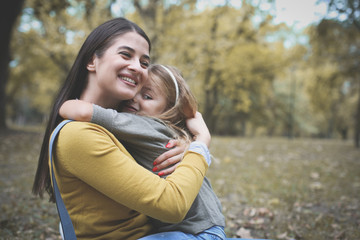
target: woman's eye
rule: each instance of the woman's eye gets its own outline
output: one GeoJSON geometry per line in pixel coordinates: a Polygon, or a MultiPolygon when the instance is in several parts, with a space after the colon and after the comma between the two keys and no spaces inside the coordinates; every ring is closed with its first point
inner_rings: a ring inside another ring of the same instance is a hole
{"type": "Polygon", "coordinates": [[[140,63],[144,68],[148,68],[149,66],[149,62],[140,62],[140,63]]]}
{"type": "Polygon", "coordinates": [[[128,58],[132,57],[131,56],[131,54],[127,52],[121,52],[118,54],[120,54],[128,58]]]}

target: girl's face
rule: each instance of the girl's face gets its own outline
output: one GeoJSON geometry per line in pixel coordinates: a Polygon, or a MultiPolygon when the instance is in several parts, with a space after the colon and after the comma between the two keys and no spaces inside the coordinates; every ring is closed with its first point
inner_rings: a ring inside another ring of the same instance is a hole
{"type": "Polygon", "coordinates": [[[139,115],[143,115],[155,117],[161,114],[166,110],[167,102],[163,89],[156,87],[151,79],[148,79],[144,85],[139,93],[131,100],[125,102],[122,108],[122,112],[134,113],[139,115]]]}
{"type": "Polygon", "coordinates": [[[89,90],[92,97],[92,102],[96,103],[104,107],[113,107],[117,105],[119,101],[131,99],[139,92],[144,82],[147,78],[147,69],[150,63],[149,52],[149,46],[147,42],[142,36],[135,32],[129,32],[119,36],[109,48],[105,52],[101,58],[94,56],[92,60],[87,66],[89,73],[89,83],[86,90],[89,90]]]}

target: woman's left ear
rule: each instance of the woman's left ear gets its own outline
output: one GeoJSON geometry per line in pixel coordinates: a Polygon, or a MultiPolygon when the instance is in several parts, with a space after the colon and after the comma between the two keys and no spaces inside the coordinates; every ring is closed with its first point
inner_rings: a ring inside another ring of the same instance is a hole
{"type": "Polygon", "coordinates": [[[94,57],[88,62],[87,66],[87,70],[91,72],[94,72],[96,68],[95,67],[95,57],[94,57]]]}

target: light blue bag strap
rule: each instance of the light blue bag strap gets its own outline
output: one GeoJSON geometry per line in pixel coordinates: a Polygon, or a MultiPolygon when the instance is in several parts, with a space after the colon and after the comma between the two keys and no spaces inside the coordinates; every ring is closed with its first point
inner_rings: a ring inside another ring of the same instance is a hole
{"type": "Polygon", "coordinates": [[[63,126],[73,120],[65,120],[60,123],[54,130],[51,136],[49,147],[49,153],[51,168],[51,170],[53,186],[55,197],[57,208],[61,223],[63,231],[64,236],[64,240],[76,240],[76,237],[72,222],[65,206],[58,188],[53,168],[53,162],[52,155],[53,145],[58,133],[62,128],[63,126]]]}

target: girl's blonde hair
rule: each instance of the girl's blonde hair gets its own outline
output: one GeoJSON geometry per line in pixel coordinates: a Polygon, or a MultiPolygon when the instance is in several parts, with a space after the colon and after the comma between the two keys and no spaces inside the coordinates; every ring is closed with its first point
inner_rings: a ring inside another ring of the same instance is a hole
{"type": "Polygon", "coordinates": [[[161,91],[165,96],[167,104],[164,112],[156,117],[162,120],[178,133],[180,139],[187,140],[187,141],[191,139],[191,135],[186,126],[186,119],[194,117],[197,110],[197,102],[188,85],[182,76],[181,72],[177,68],[170,66],[166,66],[158,64],[152,64],[148,69],[149,76],[149,80],[153,82],[154,86],[161,90],[161,91]],[[176,87],[174,81],[169,73],[165,68],[171,71],[177,83],[178,87],[178,99],[176,99],[176,87]]]}

